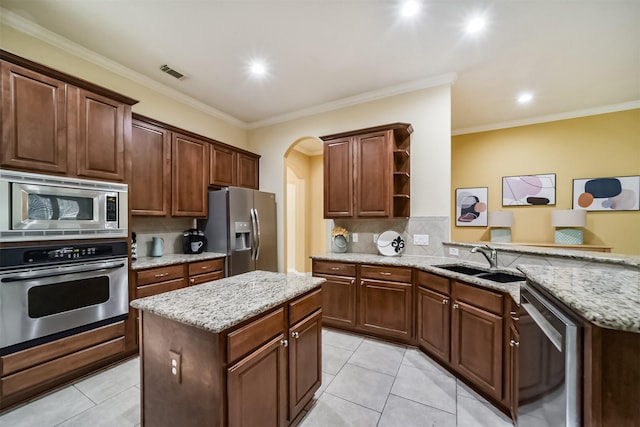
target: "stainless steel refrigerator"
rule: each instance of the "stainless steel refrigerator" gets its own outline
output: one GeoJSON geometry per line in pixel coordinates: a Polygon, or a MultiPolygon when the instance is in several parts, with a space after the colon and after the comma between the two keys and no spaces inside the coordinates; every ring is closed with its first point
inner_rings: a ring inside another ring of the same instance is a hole
{"type": "Polygon", "coordinates": [[[255,270],[277,271],[276,201],[275,194],[237,187],[228,187],[223,189],[208,192],[208,219],[201,221],[200,226],[208,240],[208,251],[226,253],[226,264],[225,273],[227,277],[255,270]]]}

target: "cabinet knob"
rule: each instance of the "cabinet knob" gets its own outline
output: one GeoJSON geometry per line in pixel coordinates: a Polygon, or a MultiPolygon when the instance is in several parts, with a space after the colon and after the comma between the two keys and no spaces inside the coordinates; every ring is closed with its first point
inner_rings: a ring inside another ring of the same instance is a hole
{"type": "Polygon", "coordinates": [[[350,284],[350,285],[354,285],[355,283],[355,279],[351,279],[350,284]]]}
{"type": "Polygon", "coordinates": [[[514,340],[510,340],[509,345],[512,347],[519,347],[519,342],[514,340]]]}
{"type": "Polygon", "coordinates": [[[298,339],[299,337],[299,332],[295,331],[297,332],[293,332],[292,335],[292,337],[298,339]]]}
{"type": "Polygon", "coordinates": [[[460,306],[456,303],[454,303],[453,306],[454,309],[458,309],[459,307],[460,306]]]}
{"type": "Polygon", "coordinates": [[[442,302],[443,305],[449,304],[447,303],[449,302],[448,299],[443,299],[442,302]]]}
{"type": "Polygon", "coordinates": [[[288,340],[284,339],[280,341],[281,345],[285,347],[289,347],[287,346],[289,345],[288,340]]]}
{"type": "Polygon", "coordinates": [[[193,278],[191,278],[190,281],[191,284],[195,284],[195,279],[193,278]]]}

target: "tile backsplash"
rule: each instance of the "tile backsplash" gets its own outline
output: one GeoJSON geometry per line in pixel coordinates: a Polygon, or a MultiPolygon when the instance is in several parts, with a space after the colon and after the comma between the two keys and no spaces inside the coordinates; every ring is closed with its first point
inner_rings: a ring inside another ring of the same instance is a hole
{"type": "MultiPolygon", "coordinates": [[[[347,248],[347,252],[378,254],[377,246],[373,235],[378,235],[388,230],[397,231],[405,242],[404,255],[443,256],[442,242],[448,241],[449,217],[413,217],[408,219],[356,219],[333,219],[333,224],[329,223],[330,230],[335,226],[340,226],[348,230],[350,234],[347,248]],[[429,236],[429,245],[414,245],[413,236],[417,234],[429,236]],[[358,241],[353,243],[353,233],[358,233],[358,241]]],[[[331,247],[330,242],[327,247],[331,247]]]]}
{"type": "Polygon", "coordinates": [[[151,256],[152,242],[152,237],[161,237],[164,241],[164,247],[163,254],[179,254],[183,253],[182,238],[184,231],[193,227],[193,218],[176,218],[154,217],[132,217],[131,230],[136,233],[137,243],[137,253],[138,257],[151,256]]]}

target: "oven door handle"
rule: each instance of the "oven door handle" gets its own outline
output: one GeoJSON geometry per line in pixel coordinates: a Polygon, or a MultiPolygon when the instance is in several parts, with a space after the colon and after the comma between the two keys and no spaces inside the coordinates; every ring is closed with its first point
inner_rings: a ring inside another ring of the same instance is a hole
{"type": "Polygon", "coordinates": [[[127,266],[122,262],[112,262],[110,263],[102,263],[89,266],[84,265],[80,266],[76,266],[52,268],[15,274],[10,276],[4,277],[0,281],[4,283],[33,280],[35,279],[48,278],[61,275],[87,273],[117,269],[127,266]]]}
{"type": "Polygon", "coordinates": [[[562,335],[543,315],[533,304],[529,303],[522,303],[521,305],[525,310],[530,315],[532,319],[536,324],[549,339],[558,351],[562,352],[562,335]]]}

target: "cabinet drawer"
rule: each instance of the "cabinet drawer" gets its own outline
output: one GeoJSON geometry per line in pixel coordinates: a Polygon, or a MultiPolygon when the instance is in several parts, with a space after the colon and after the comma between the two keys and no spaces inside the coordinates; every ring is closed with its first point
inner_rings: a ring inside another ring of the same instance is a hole
{"type": "Polygon", "coordinates": [[[343,276],[348,276],[355,277],[356,273],[356,265],[352,264],[336,262],[320,261],[313,261],[313,274],[327,274],[343,276]]]}
{"type": "Polygon", "coordinates": [[[179,289],[185,287],[185,282],[183,278],[167,281],[141,286],[136,287],[136,298],[141,298],[150,296],[162,293],[179,289]]]}
{"type": "Polygon", "coordinates": [[[197,262],[189,263],[188,266],[189,276],[192,276],[200,274],[207,273],[220,270],[224,270],[224,258],[220,258],[218,259],[208,260],[197,262]]]}
{"type": "Polygon", "coordinates": [[[7,396],[21,391],[54,379],[64,374],[125,351],[125,337],[120,337],[115,339],[99,344],[31,368],[16,373],[2,378],[1,382],[2,396],[7,396]]]}
{"type": "Polygon", "coordinates": [[[196,275],[189,278],[189,286],[197,285],[216,280],[222,279],[224,276],[224,271],[215,271],[213,272],[196,275]]]}
{"type": "Polygon", "coordinates": [[[444,277],[427,273],[423,271],[417,271],[417,281],[418,285],[422,286],[431,290],[441,293],[445,295],[450,295],[450,280],[444,277]]]}
{"type": "Polygon", "coordinates": [[[267,342],[270,339],[279,334],[284,333],[285,315],[284,309],[281,308],[273,312],[265,315],[259,319],[237,330],[230,333],[227,337],[227,344],[228,362],[231,363],[267,342]]]}
{"type": "Polygon", "coordinates": [[[366,278],[380,280],[399,281],[397,282],[412,283],[412,269],[410,268],[391,267],[381,266],[375,266],[363,265],[361,268],[361,277],[366,278]]]}
{"type": "Polygon", "coordinates": [[[169,280],[184,277],[184,264],[182,264],[169,266],[140,271],[136,273],[136,282],[137,286],[169,280]]]}
{"type": "Polygon", "coordinates": [[[289,325],[292,325],[302,319],[309,314],[320,308],[322,304],[322,298],[321,289],[319,289],[289,304],[289,325]]]}
{"type": "Polygon", "coordinates": [[[7,355],[1,358],[2,376],[10,374],[66,355],[117,337],[125,335],[124,320],[117,323],[64,338],[48,343],[7,355]]]}
{"type": "Polygon", "coordinates": [[[454,284],[454,293],[455,299],[486,310],[496,314],[501,315],[503,311],[503,295],[489,290],[478,288],[455,281],[454,284]]]}

